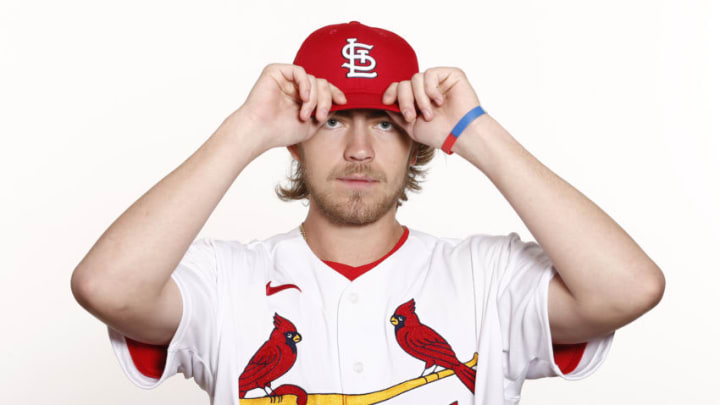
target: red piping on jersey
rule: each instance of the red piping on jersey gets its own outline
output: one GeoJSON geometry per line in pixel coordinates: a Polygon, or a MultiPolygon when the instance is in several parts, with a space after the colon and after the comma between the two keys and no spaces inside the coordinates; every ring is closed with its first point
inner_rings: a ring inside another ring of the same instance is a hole
{"type": "MultiPolygon", "coordinates": [[[[158,379],[162,376],[166,362],[168,345],[155,345],[139,342],[126,337],[128,349],[136,368],[144,375],[148,377],[158,379]]],[[[583,356],[587,342],[575,344],[552,344],[554,360],[564,374],[568,374],[576,368],[583,356]]],[[[400,239],[390,252],[374,262],[359,266],[352,266],[337,262],[322,260],[329,266],[345,277],[352,281],[358,277],[376,266],[400,248],[408,238],[409,232],[408,228],[404,226],[404,231],[400,239]]]]}
{"type": "Polygon", "coordinates": [[[351,281],[352,281],[358,277],[376,266],[400,248],[408,238],[409,232],[407,227],[403,226],[404,231],[400,239],[388,253],[376,261],[360,266],[352,266],[337,262],[323,260],[323,262],[351,281]]]}

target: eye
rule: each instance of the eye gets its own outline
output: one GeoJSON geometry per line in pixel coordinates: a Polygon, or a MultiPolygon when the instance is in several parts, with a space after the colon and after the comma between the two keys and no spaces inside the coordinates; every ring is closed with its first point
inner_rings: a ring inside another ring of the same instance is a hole
{"type": "Polygon", "coordinates": [[[394,124],[390,121],[385,120],[380,122],[380,125],[387,124],[383,129],[388,130],[394,128],[394,124]]]}
{"type": "Polygon", "coordinates": [[[325,125],[330,128],[337,128],[333,125],[339,123],[339,122],[337,119],[331,118],[330,119],[329,118],[325,124],[325,125]]]}

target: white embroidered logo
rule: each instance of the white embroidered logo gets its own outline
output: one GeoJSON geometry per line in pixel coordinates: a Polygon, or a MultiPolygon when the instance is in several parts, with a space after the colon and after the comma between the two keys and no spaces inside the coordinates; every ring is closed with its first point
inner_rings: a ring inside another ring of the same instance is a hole
{"type": "Polygon", "coordinates": [[[348,44],[343,47],[342,52],[343,57],[349,61],[342,65],[343,69],[348,67],[349,71],[345,77],[350,77],[373,78],[377,76],[377,72],[368,73],[375,68],[376,64],[375,59],[367,54],[374,46],[356,42],[358,38],[348,38],[347,40],[348,44]],[[362,65],[356,65],[354,61],[358,60],[362,65]],[[356,49],[357,48],[364,48],[362,49],[356,49]]]}

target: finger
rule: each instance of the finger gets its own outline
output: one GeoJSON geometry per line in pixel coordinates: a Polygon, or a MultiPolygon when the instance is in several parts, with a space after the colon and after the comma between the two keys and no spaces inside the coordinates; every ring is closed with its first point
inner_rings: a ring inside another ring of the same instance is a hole
{"type": "Polygon", "coordinates": [[[411,81],[412,88],[415,100],[424,117],[427,121],[431,120],[432,116],[432,108],[430,100],[424,89],[424,77],[423,73],[417,73],[412,76],[411,81]]]}
{"type": "Polygon", "coordinates": [[[309,79],[310,83],[310,91],[309,96],[307,101],[302,104],[300,115],[302,120],[304,121],[308,119],[311,115],[311,113],[314,109],[317,102],[317,81],[314,75],[308,74],[309,79]]]}
{"type": "Polygon", "coordinates": [[[398,85],[398,101],[399,107],[408,122],[412,121],[416,118],[415,109],[414,99],[411,84],[409,80],[404,80],[406,81],[401,81],[398,85]]]}
{"type": "Polygon", "coordinates": [[[319,121],[323,122],[327,118],[327,114],[330,108],[332,101],[332,96],[330,92],[329,85],[326,79],[321,78],[316,81],[318,89],[316,117],[319,121]]]}
{"type": "Polygon", "coordinates": [[[383,95],[383,100],[382,98],[383,104],[387,105],[395,103],[397,96],[398,82],[392,82],[388,87],[383,95]]]}
{"type": "Polygon", "coordinates": [[[438,106],[442,105],[443,100],[443,96],[439,86],[439,82],[438,71],[429,69],[430,70],[425,71],[424,78],[425,91],[429,97],[433,99],[438,106]]]}
{"type": "Polygon", "coordinates": [[[335,104],[345,104],[347,101],[346,97],[342,91],[331,83],[328,82],[332,94],[332,98],[335,104]]]}
{"type": "Polygon", "coordinates": [[[387,113],[394,123],[400,127],[407,131],[407,128],[410,124],[406,122],[403,115],[399,113],[392,111],[387,110],[387,113]]]}
{"type": "Polygon", "coordinates": [[[396,127],[405,135],[413,139],[413,135],[412,128],[414,124],[410,122],[407,122],[402,114],[394,111],[387,111],[388,114],[396,127]]]}
{"type": "Polygon", "coordinates": [[[308,100],[310,89],[310,83],[308,75],[303,67],[296,65],[285,64],[283,65],[279,65],[279,70],[283,76],[284,79],[294,84],[298,88],[297,92],[303,102],[308,100]]]}
{"type": "Polygon", "coordinates": [[[293,77],[299,88],[299,92],[300,96],[303,101],[308,101],[309,97],[311,89],[310,90],[311,85],[307,74],[303,67],[298,66],[293,69],[293,77]]]}

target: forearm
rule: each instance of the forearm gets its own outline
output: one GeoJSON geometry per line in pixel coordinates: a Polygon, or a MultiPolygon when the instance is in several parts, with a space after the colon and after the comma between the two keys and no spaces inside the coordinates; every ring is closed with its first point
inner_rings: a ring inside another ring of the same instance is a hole
{"type": "Polygon", "coordinates": [[[521,145],[491,116],[485,114],[473,122],[459,138],[453,148],[455,152],[472,163],[489,178],[507,200],[551,259],[560,276],[578,303],[594,308],[610,305],[638,308],[653,300],[664,283],[662,272],[622,228],[589,199],[542,164],[521,145]]]}
{"type": "Polygon", "coordinates": [[[239,114],[233,114],[186,160],[143,195],[113,222],[74,270],[72,278],[73,291],[76,296],[81,295],[86,300],[94,300],[107,307],[118,308],[129,302],[151,298],[157,295],[168,281],[171,274],[227,190],[247,164],[264,151],[254,140],[258,138],[247,132],[248,128],[239,114]]]}

